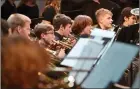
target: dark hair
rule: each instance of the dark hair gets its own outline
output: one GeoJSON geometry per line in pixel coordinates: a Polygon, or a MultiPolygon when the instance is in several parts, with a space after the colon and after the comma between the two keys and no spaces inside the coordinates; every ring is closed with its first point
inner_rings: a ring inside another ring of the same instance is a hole
{"type": "MultiPolygon", "coordinates": [[[[18,5],[17,7],[21,6],[21,5],[25,4],[30,0],[21,0],[18,5]]],[[[35,5],[36,5],[36,0],[35,0],[31,3],[35,5]]]]}
{"type": "Polygon", "coordinates": [[[34,32],[38,39],[41,39],[41,34],[43,33],[47,33],[49,31],[53,31],[54,29],[52,25],[48,24],[40,23],[41,24],[37,24],[34,29],[34,32]]]}
{"type": "Polygon", "coordinates": [[[38,81],[39,81],[38,72],[42,72],[46,70],[50,64],[50,61],[51,57],[49,53],[44,49],[39,46],[39,45],[34,43],[27,39],[23,37],[19,36],[15,35],[17,36],[11,35],[13,36],[10,36],[2,38],[1,60],[1,65],[2,73],[1,71],[2,83],[2,87],[6,89],[8,88],[11,89],[11,88],[15,89],[19,89],[32,88],[37,87],[38,81]]]}
{"type": "Polygon", "coordinates": [[[124,17],[128,17],[127,18],[133,15],[131,12],[132,8],[130,7],[126,7],[122,10],[121,15],[119,19],[118,24],[118,25],[122,25],[124,21],[124,17]]]}
{"type": "Polygon", "coordinates": [[[64,27],[68,24],[72,24],[72,22],[71,18],[63,14],[59,14],[55,15],[55,16],[53,20],[53,25],[55,30],[59,30],[60,26],[62,25],[64,27]]]}
{"type": "Polygon", "coordinates": [[[74,22],[72,26],[72,32],[76,35],[80,35],[80,34],[84,29],[86,26],[91,25],[93,24],[92,20],[89,16],[83,15],[78,15],[74,20],[74,22]]]}
{"type": "Polygon", "coordinates": [[[9,34],[9,30],[8,32],[9,29],[9,26],[6,20],[2,19],[1,20],[1,36],[5,36],[9,34]]]}
{"type": "Polygon", "coordinates": [[[129,17],[134,14],[131,13],[132,8],[131,7],[127,7],[123,9],[121,13],[122,16],[125,17],[129,17]]]}

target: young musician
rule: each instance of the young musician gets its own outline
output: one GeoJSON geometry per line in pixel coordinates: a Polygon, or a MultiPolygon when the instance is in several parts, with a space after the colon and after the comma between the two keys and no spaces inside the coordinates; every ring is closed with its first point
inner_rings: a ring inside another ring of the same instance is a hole
{"type": "Polygon", "coordinates": [[[136,17],[135,15],[131,13],[132,8],[130,7],[126,7],[122,10],[121,14],[119,24],[121,27],[127,27],[136,23],[137,19],[137,15],[136,17]]]}
{"type": "Polygon", "coordinates": [[[98,9],[95,13],[98,25],[97,24],[97,28],[99,28],[105,30],[110,30],[111,27],[112,29],[112,21],[113,23],[112,16],[113,16],[112,12],[107,9],[101,8],[102,9],[98,9]]]}
{"type": "Polygon", "coordinates": [[[31,19],[28,17],[24,15],[20,14],[16,13],[18,14],[14,14],[10,15],[10,16],[7,21],[10,28],[11,28],[12,34],[20,35],[25,37],[29,39],[30,39],[29,35],[30,33],[30,29],[31,19]]]}
{"type": "Polygon", "coordinates": [[[54,17],[53,22],[53,24],[55,31],[54,35],[55,33],[55,39],[58,40],[63,40],[63,37],[69,37],[69,36],[71,32],[71,28],[72,22],[71,18],[63,14],[58,14],[54,17]]]}
{"type": "MultiPolygon", "coordinates": [[[[71,32],[72,21],[73,20],[69,17],[63,14],[58,14],[54,17],[53,21],[53,25],[55,30],[54,36],[55,34],[55,40],[60,41],[66,42],[65,43],[70,45],[73,46],[76,42],[76,40],[74,36],[72,35],[71,34],[72,30],[71,32]],[[66,41],[65,39],[66,37],[66,41]]],[[[68,50],[71,50],[69,49],[65,52],[68,53],[68,50]]]]}
{"type": "Polygon", "coordinates": [[[40,46],[44,48],[48,51],[55,55],[59,58],[63,58],[65,55],[64,51],[66,50],[62,49],[57,49],[56,50],[52,48],[55,48],[52,46],[56,43],[54,43],[55,38],[54,33],[54,29],[52,25],[48,24],[39,23],[41,24],[37,24],[34,29],[35,34],[39,40],[38,39],[38,44],[39,42],[40,46]],[[57,51],[58,50],[60,51],[57,53],[56,54],[57,51]]]}
{"type": "Polygon", "coordinates": [[[122,42],[131,43],[135,43],[133,44],[137,43],[137,42],[139,38],[138,28],[139,30],[138,25],[139,24],[135,24],[137,21],[137,16],[131,13],[132,8],[131,7],[127,7],[123,9],[121,13],[120,20],[120,24],[118,25],[122,28],[119,30],[117,30],[117,36],[118,34],[117,40],[122,42]],[[131,30],[130,28],[131,26],[131,30]]]}
{"type": "Polygon", "coordinates": [[[79,38],[80,37],[89,37],[90,35],[93,23],[91,18],[89,16],[85,15],[78,15],[74,20],[74,22],[72,26],[72,31],[75,36],[79,38]]]}

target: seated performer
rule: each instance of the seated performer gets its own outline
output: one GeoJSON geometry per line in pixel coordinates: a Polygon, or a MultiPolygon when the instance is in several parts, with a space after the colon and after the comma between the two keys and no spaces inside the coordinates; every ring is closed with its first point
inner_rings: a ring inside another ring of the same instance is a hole
{"type": "Polygon", "coordinates": [[[134,25],[135,24],[137,20],[137,16],[135,16],[135,15],[131,13],[132,8],[131,7],[127,7],[123,9],[121,13],[119,24],[121,27],[127,27],[131,25],[134,25]]]}
{"type": "Polygon", "coordinates": [[[44,48],[48,51],[52,53],[58,57],[58,58],[62,58],[65,56],[65,52],[64,54],[65,50],[63,49],[56,48],[55,50],[55,47],[52,47],[55,43],[54,44],[55,40],[54,42],[55,38],[54,33],[54,29],[52,25],[48,24],[45,24],[41,23],[37,25],[36,25],[34,29],[35,34],[39,40],[38,39],[38,44],[39,42],[40,46],[44,48]]]}
{"type": "Polygon", "coordinates": [[[119,25],[121,29],[117,30],[117,40],[122,42],[131,43],[135,43],[133,44],[137,43],[137,42],[139,38],[139,32],[138,34],[139,25],[134,23],[138,22],[137,21],[137,16],[131,13],[132,8],[131,7],[127,7],[123,9],[121,13],[120,20],[119,18],[120,22],[119,20],[119,25]]]}
{"type": "Polygon", "coordinates": [[[11,33],[13,34],[20,35],[29,39],[30,39],[29,35],[30,33],[30,29],[31,19],[28,17],[24,15],[20,14],[14,14],[10,15],[10,16],[7,21],[9,26],[11,29],[11,33]]]}
{"type": "Polygon", "coordinates": [[[112,12],[107,9],[101,8],[102,9],[98,9],[95,13],[98,25],[97,24],[97,28],[99,28],[105,30],[115,30],[113,29],[112,28],[112,21],[113,23],[112,16],[113,16],[112,12]]]}
{"type": "Polygon", "coordinates": [[[54,35],[55,33],[55,39],[58,40],[63,40],[63,37],[69,37],[69,36],[71,32],[71,28],[72,22],[71,18],[63,14],[58,14],[54,17],[53,22],[53,24],[55,31],[54,35]]]}
{"type": "MultiPolygon", "coordinates": [[[[71,18],[63,14],[58,14],[54,17],[53,21],[53,25],[55,30],[54,36],[55,34],[55,40],[59,41],[63,41],[65,43],[71,46],[72,47],[74,44],[75,46],[76,41],[75,37],[72,35],[71,34],[71,30],[72,22],[71,18]]],[[[71,48],[70,49],[66,49],[66,55],[70,50],[71,48]]]]}
{"type": "Polygon", "coordinates": [[[85,15],[78,15],[74,20],[74,22],[72,26],[72,32],[77,38],[82,37],[89,37],[90,35],[93,23],[91,18],[89,16],[85,15]]]}

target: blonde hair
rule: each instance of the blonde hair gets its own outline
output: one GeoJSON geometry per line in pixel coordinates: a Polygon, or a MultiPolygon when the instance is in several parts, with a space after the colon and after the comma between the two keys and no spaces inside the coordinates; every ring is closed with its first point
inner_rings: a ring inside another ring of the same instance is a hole
{"type": "Polygon", "coordinates": [[[10,15],[10,16],[7,21],[9,26],[12,30],[12,33],[14,29],[15,31],[15,28],[19,26],[23,27],[27,21],[28,22],[31,23],[31,19],[28,17],[22,14],[16,14],[18,13],[14,14],[10,15]]]}
{"type": "Polygon", "coordinates": [[[108,14],[112,16],[113,16],[112,12],[111,11],[107,9],[101,8],[102,9],[98,9],[95,13],[95,15],[98,22],[100,17],[105,15],[108,14]]]}

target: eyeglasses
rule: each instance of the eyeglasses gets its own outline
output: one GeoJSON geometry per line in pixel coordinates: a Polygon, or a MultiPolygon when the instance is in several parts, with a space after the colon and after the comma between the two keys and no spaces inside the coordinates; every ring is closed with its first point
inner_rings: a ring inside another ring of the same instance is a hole
{"type": "Polygon", "coordinates": [[[49,31],[44,34],[54,34],[54,31],[49,31]]]}

